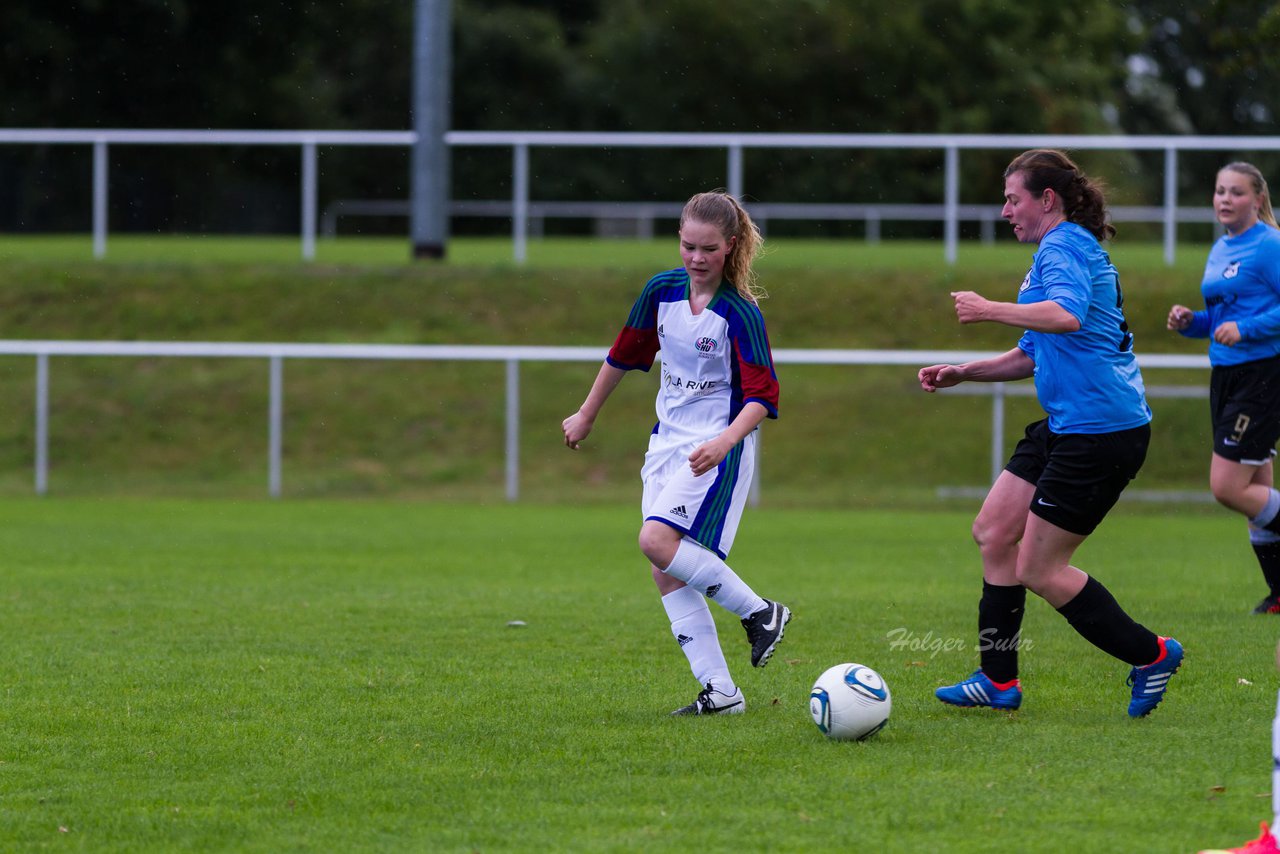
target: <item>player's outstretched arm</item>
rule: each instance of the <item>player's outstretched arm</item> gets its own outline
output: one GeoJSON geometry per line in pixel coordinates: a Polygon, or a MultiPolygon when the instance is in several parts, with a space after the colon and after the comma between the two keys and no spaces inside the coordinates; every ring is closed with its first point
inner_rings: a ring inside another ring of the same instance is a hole
{"type": "Polygon", "coordinates": [[[993,322],[1017,328],[1049,333],[1068,333],[1078,331],[1081,325],[1080,320],[1056,302],[1049,300],[1025,304],[991,301],[971,291],[951,292],[959,322],[965,324],[984,322],[993,322]]]}
{"type": "Polygon", "coordinates": [[[923,390],[932,393],[939,389],[955,386],[965,380],[962,366],[947,364],[939,364],[921,368],[918,373],[918,379],[923,390]]]}
{"type": "Polygon", "coordinates": [[[920,369],[918,376],[922,389],[927,392],[954,386],[966,381],[999,382],[1024,379],[1034,375],[1034,362],[1019,348],[1015,348],[993,358],[968,362],[961,365],[939,364],[920,369]]]}
{"type": "Polygon", "coordinates": [[[627,372],[605,362],[601,367],[586,399],[578,410],[562,421],[562,429],[566,446],[573,450],[577,450],[580,444],[591,432],[594,422],[605,402],[622,380],[627,372]]]}

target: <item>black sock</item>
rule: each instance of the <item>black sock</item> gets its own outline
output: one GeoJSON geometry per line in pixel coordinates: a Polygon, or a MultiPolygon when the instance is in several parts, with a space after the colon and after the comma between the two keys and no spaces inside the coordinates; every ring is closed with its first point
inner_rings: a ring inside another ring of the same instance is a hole
{"type": "Polygon", "coordinates": [[[1020,585],[1008,586],[992,585],[984,580],[982,597],[979,604],[979,641],[980,665],[984,674],[994,682],[1005,683],[1018,677],[1018,648],[1020,641],[1020,629],[1025,609],[1026,588],[1020,585]]]}
{"type": "Polygon", "coordinates": [[[1269,589],[1272,596],[1280,596],[1280,541],[1268,543],[1251,543],[1269,589]]]}
{"type": "Polygon", "coordinates": [[[1057,609],[1080,635],[1101,650],[1133,666],[1143,666],[1153,663],[1160,654],[1158,638],[1154,633],[1137,623],[1123,610],[1109,591],[1093,577],[1089,577],[1083,589],[1069,602],[1057,609]]]}

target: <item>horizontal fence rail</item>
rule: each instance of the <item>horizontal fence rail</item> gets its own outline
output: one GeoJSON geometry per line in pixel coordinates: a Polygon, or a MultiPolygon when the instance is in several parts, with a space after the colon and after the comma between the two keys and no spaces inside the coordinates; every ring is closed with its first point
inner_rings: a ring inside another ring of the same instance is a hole
{"type": "MultiPolygon", "coordinates": [[[[944,205],[914,204],[800,203],[753,203],[748,204],[753,220],[765,234],[771,220],[808,221],[862,221],[865,225],[867,243],[879,243],[882,221],[944,222],[948,212],[944,205]]],[[[653,238],[656,219],[679,220],[684,202],[631,202],[531,201],[527,204],[528,230],[532,236],[542,236],[541,223],[547,219],[592,219],[599,223],[624,223],[631,226],[628,237],[653,238]]],[[[346,216],[409,217],[412,203],[407,200],[339,199],[326,206],[320,217],[320,234],[329,238],[337,236],[339,218],[346,216]]],[[[959,221],[979,223],[981,242],[994,243],[997,223],[1003,222],[1001,206],[964,204],[954,212],[959,221]]],[[[452,201],[449,206],[449,216],[506,219],[512,216],[511,202],[502,200],[452,201]]],[[[1113,206],[1107,209],[1112,222],[1160,223],[1164,221],[1166,210],[1157,206],[1113,206]]],[[[1213,211],[1204,205],[1177,207],[1174,220],[1179,223],[1211,224],[1221,231],[1213,211]]],[[[623,236],[621,228],[615,228],[610,236],[623,236]]]]}
{"type": "MultiPolygon", "coordinates": [[[[751,149],[908,149],[941,151],[943,162],[942,199],[945,261],[956,262],[961,217],[959,170],[960,152],[971,150],[1018,150],[1045,147],[1085,150],[1162,151],[1164,156],[1162,215],[1165,262],[1174,264],[1178,221],[1177,172],[1180,151],[1256,152],[1280,150],[1280,136],[1177,136],[978,134],[861,134],[448,131],[444,136],[449,147],[498,147],[512,150],[512,198],[509,202],[514,261],[525,262],[532,201],[529,196],[531,150],[542,148],[712,148],[726,151],[725,186],[740,198],[746,193],[744,157],[751,149]]],[[[66,129],[0,129],[0,144],[90,145],[93,149],[93,226],[95,258],[106,256],[108,146],[113,145],[182,145],[295,146],[301,151],[301,228],[302,258],[315,259],[318,187],[318,147],[323,146],[414,146],[419,139],[413,131],[309,131],[66,129]]]]}
{"type": "MultiPolygon", "coordinates": [[[[277,498],[282,495],[284,428],[284,360],[291,359],[500,362],[505,364],[504,450],[505,491],[508,502],[519,498],[520,392],[519,370],[521,362],[558,362],[601,363],[607,350],[599,347],[265,343],[0,340],[0,356],[31,356],[35,358],[35,491],[39,496],[48,493],[50,357],[140,357],[265,359],[268,363],[269,388],[268,421],[268,494],[277,498]]],[[[779,349],[772,352],[778,365],[845,366],[900,366],[917,368],[935,363],[959,363],[998,355],[984,351],[819,349],[779,349]]],[[[992,396],[991,477],[993,481],[1003,467],[1004,397],[1035,393],[1029,383],[971,383],[942,391],[946,394],[988,394],[992,396]]],[[[1137,357],[1141,367],[1155,369],[1209,369],[1208,356],[1150,354],[1137,357]]],[[[1151,397],[1202,397],[1207,393],[1203,385],[1189,386],[1153,386],[1149,390],[1151,397]]],[[[759,491],[753,491],[753,501],[758,501],[759,491]]]]}

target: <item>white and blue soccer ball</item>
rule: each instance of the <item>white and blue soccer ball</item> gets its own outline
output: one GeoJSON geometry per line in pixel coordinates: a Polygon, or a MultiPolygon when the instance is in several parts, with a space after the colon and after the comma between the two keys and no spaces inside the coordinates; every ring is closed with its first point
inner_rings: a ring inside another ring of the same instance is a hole
{"type": "Polygon", "coordinates": [[[891,709],[891,697],[889,689],[882,676],[872,668],[856,663],[845,663],[829,668],[819,676],[812,688],[810,699],[810,712],[819,730],[830,738],[838,740],[864,740],[876,734],[887,724],[891,709]]]}

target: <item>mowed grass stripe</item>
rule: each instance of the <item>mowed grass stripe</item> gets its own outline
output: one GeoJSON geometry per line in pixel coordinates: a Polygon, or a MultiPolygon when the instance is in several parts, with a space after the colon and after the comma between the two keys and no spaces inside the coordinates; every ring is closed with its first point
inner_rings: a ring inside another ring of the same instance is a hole
{"type": "Polygon", "coordinates": [[[1086,644],[1042,601],[1029,602],[1023,674],[1027,702],[1015,715],[945,708],[932,699],[932,688],[971,672],[979,573],[967,512],[917,513],[749,510],[730,563],[763,594],[788,603],[797,615],[768,669],[753,670],[738,620],[717,610],[721,639],[750,706],[746,716],[671,720],[666,713],[697,693],[634,543],[639,520],[633,505],[553,506],[312,501],[8,500],[0,503],[5,606],[0,781],[0,847],[12,850],[458,850],[911,850],[986,851],[997,837],[1027,849],[1182,851],[1243,838],[1269,807],[1267,746],[1275,700],[1275,622],[1247,615],[1261,585],[1243,531],[1229,514],[1135,515],[1118,509],[1078,554],[1077,564],[1100,577],[1138,620],[1181,639],[1189,652],[1167,701],[1147,720],[1127,719],[1126,668],[1086,644]],[[853,659],[880,669],[894,694],[890,727],[866,744],[828,743],[807,718],[808,687],[826,666],[853,659]]]}

